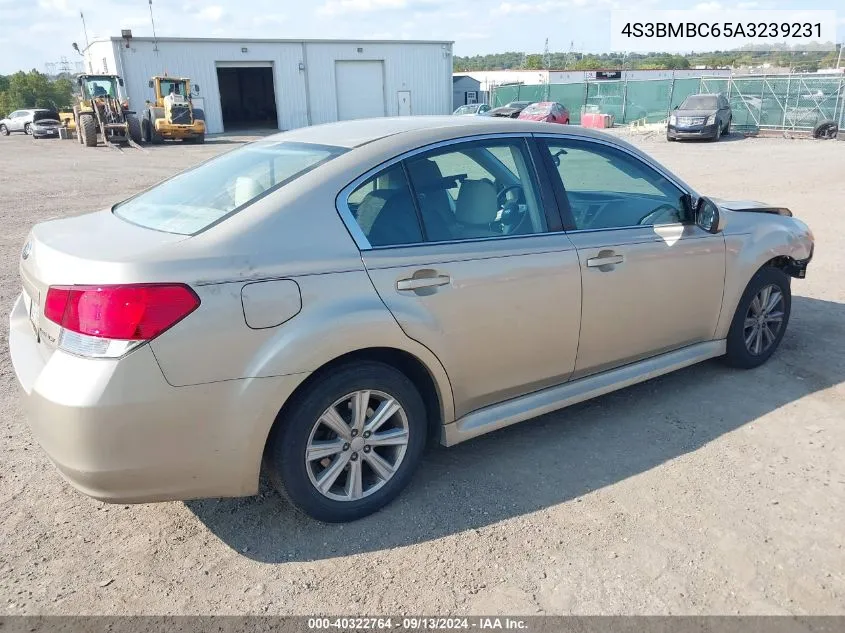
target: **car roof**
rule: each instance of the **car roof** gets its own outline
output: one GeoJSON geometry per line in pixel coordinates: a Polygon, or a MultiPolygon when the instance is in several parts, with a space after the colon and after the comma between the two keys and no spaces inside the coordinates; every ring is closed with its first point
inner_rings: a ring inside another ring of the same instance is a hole
{"type": "MultiPolygon", "coordinates": [[[[546,124],[516,119],[489,117],[457,117],[448,116],[418,116],[363,119],[330,123],[300,128],[267,137],[263,140],[299,142],[350,148],[358,147],[387,137],[403,135],[431,130],[434,135],[440,137],[451,132],[454,137],[491,133],[560,132],[560,126],[556,124],[546,124]]],[[[607,139],[608,135],[588,129],[572,126],[567,129],[567,134],[589,138],[607,139]]]]}

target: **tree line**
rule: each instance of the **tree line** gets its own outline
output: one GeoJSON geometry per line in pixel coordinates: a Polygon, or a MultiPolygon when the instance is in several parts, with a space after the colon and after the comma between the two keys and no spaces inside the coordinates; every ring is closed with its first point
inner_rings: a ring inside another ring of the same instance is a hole
{"type": "Polygon", "coordinates": [[[8,76],[0,75],[0,119],[9,115],[12,111],[27,108],[51,108],[59,110],[70,109],[72,105],[73,82],[68,75],[51,78],[40,72],[33,70],[29,72],[20,71],[8,76]]]}
{"type": "Polygon", "coordinates": [[[796,72],[814,72],[819,69],[835,67],[838,57],[838,50],[825,52],[785,50],[765,51],[741,50],[719,51],[709,53],[681,55],[662,53],[631,53],[627,55],[616,53],[590,54],[554,52],[547,56],[537,53],[510,52],[469,56],[453,56],[453,67],[455,72],[491,70],[548,69],[556,70],[645,69],[670,70],[675,69],[687,69],[699,66],[710,68],[735,68],[743,66],[759,66],[767,63],[773,66],[789,68],[796,72]]]}

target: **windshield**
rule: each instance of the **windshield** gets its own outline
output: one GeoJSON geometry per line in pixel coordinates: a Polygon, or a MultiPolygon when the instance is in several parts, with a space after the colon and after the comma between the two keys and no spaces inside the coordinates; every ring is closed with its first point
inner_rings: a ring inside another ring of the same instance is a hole
{"type": "Polygon", "coordinates": [[[182,96],[186,96],[185,85],[184,81],[165,80],[161,80],[160,84],[161,88],[161,95],[166,96],[169,94],[173,94],[182,96]]]}
{"type": "Polygon", "coordinates": [[[682,104],[680,109],[687,110],[707,110],[709,109],[714,110],[718,109],[717,98],[716,96],[706,95],[695,95],[687,98],[682,104]]]}
{"type": "Polygon", "coordinates": [[[109,77],[87,77],[84,82],[86,94],[92,97],[116,97],[117,93],[116,88],[116,83],[114,79],[109,77]]]}
{"type": "Polygon", "coordinates": [[[342,148],[320,145],[274,141],[262,141],[253,143],[213,159],[160,184],[114,207],[115,215],[134,224],[159,231],[187,235],[195,234],[247,206],[268,192],[278,188],[316,167],[348,151],[342,148]]]}
{"type": "Polygon", "coordinates": [[[528,115],[544,114],[548,114],[551,110],[551,104],[541,104],[537,104],[529,105],[524,109],[522,113],[528,115]]]}

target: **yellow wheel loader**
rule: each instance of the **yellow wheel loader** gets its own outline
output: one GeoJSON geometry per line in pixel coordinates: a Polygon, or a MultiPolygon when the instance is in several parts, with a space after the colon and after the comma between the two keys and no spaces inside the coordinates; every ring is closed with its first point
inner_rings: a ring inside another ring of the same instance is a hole
{"type": "MultiPolygon", "coordinates": [[[[204,143],[206,130],[203,110],[193,106],[191,98],[191,84],[189,79],[164,76],[154,76],[148,84],[154,90],[155,102],[147,101],[145,109],[141,117],[142,134],[145,141],[156,144],[168,140],[181,140],[194,143],[204,143]]],[[[199,89],[195,86],[195,92],[199,89]]]]}
{"type": "Polygon", "coordinates": [[[118,75],[104,75],[82,74],[77,77],[77,87],[73,112],[77,137],[81,145],[89,147],[96,147],[100,136],[106,146],[114,146],[120,142],[136,146],[141,139],[141,125],[134,112],[129,110],[128,101],[120,95],[124,82],[118,75]]]}

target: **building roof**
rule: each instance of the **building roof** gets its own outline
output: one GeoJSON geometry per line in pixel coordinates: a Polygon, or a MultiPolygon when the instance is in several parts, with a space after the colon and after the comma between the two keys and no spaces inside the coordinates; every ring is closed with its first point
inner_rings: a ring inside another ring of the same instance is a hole
{"type": "MultiPolygon", "coordinates": [[[[336,44],[340,43],[359,44],[443,44],[453,45],[455,41],[443,40],[391,40],[369,39],[280,39],[254,38],[216,38],[182,37],[146,37],[132,36],[131,41],[136,42],[180,43],[195,42],[219,42],[246,43],[293,43],[298,44],[325,43],[336,44]]],[[[122,36],[112,36],[108,38],[101,38],[90,43],[109,41],[126,41],[122,36]]]]}

